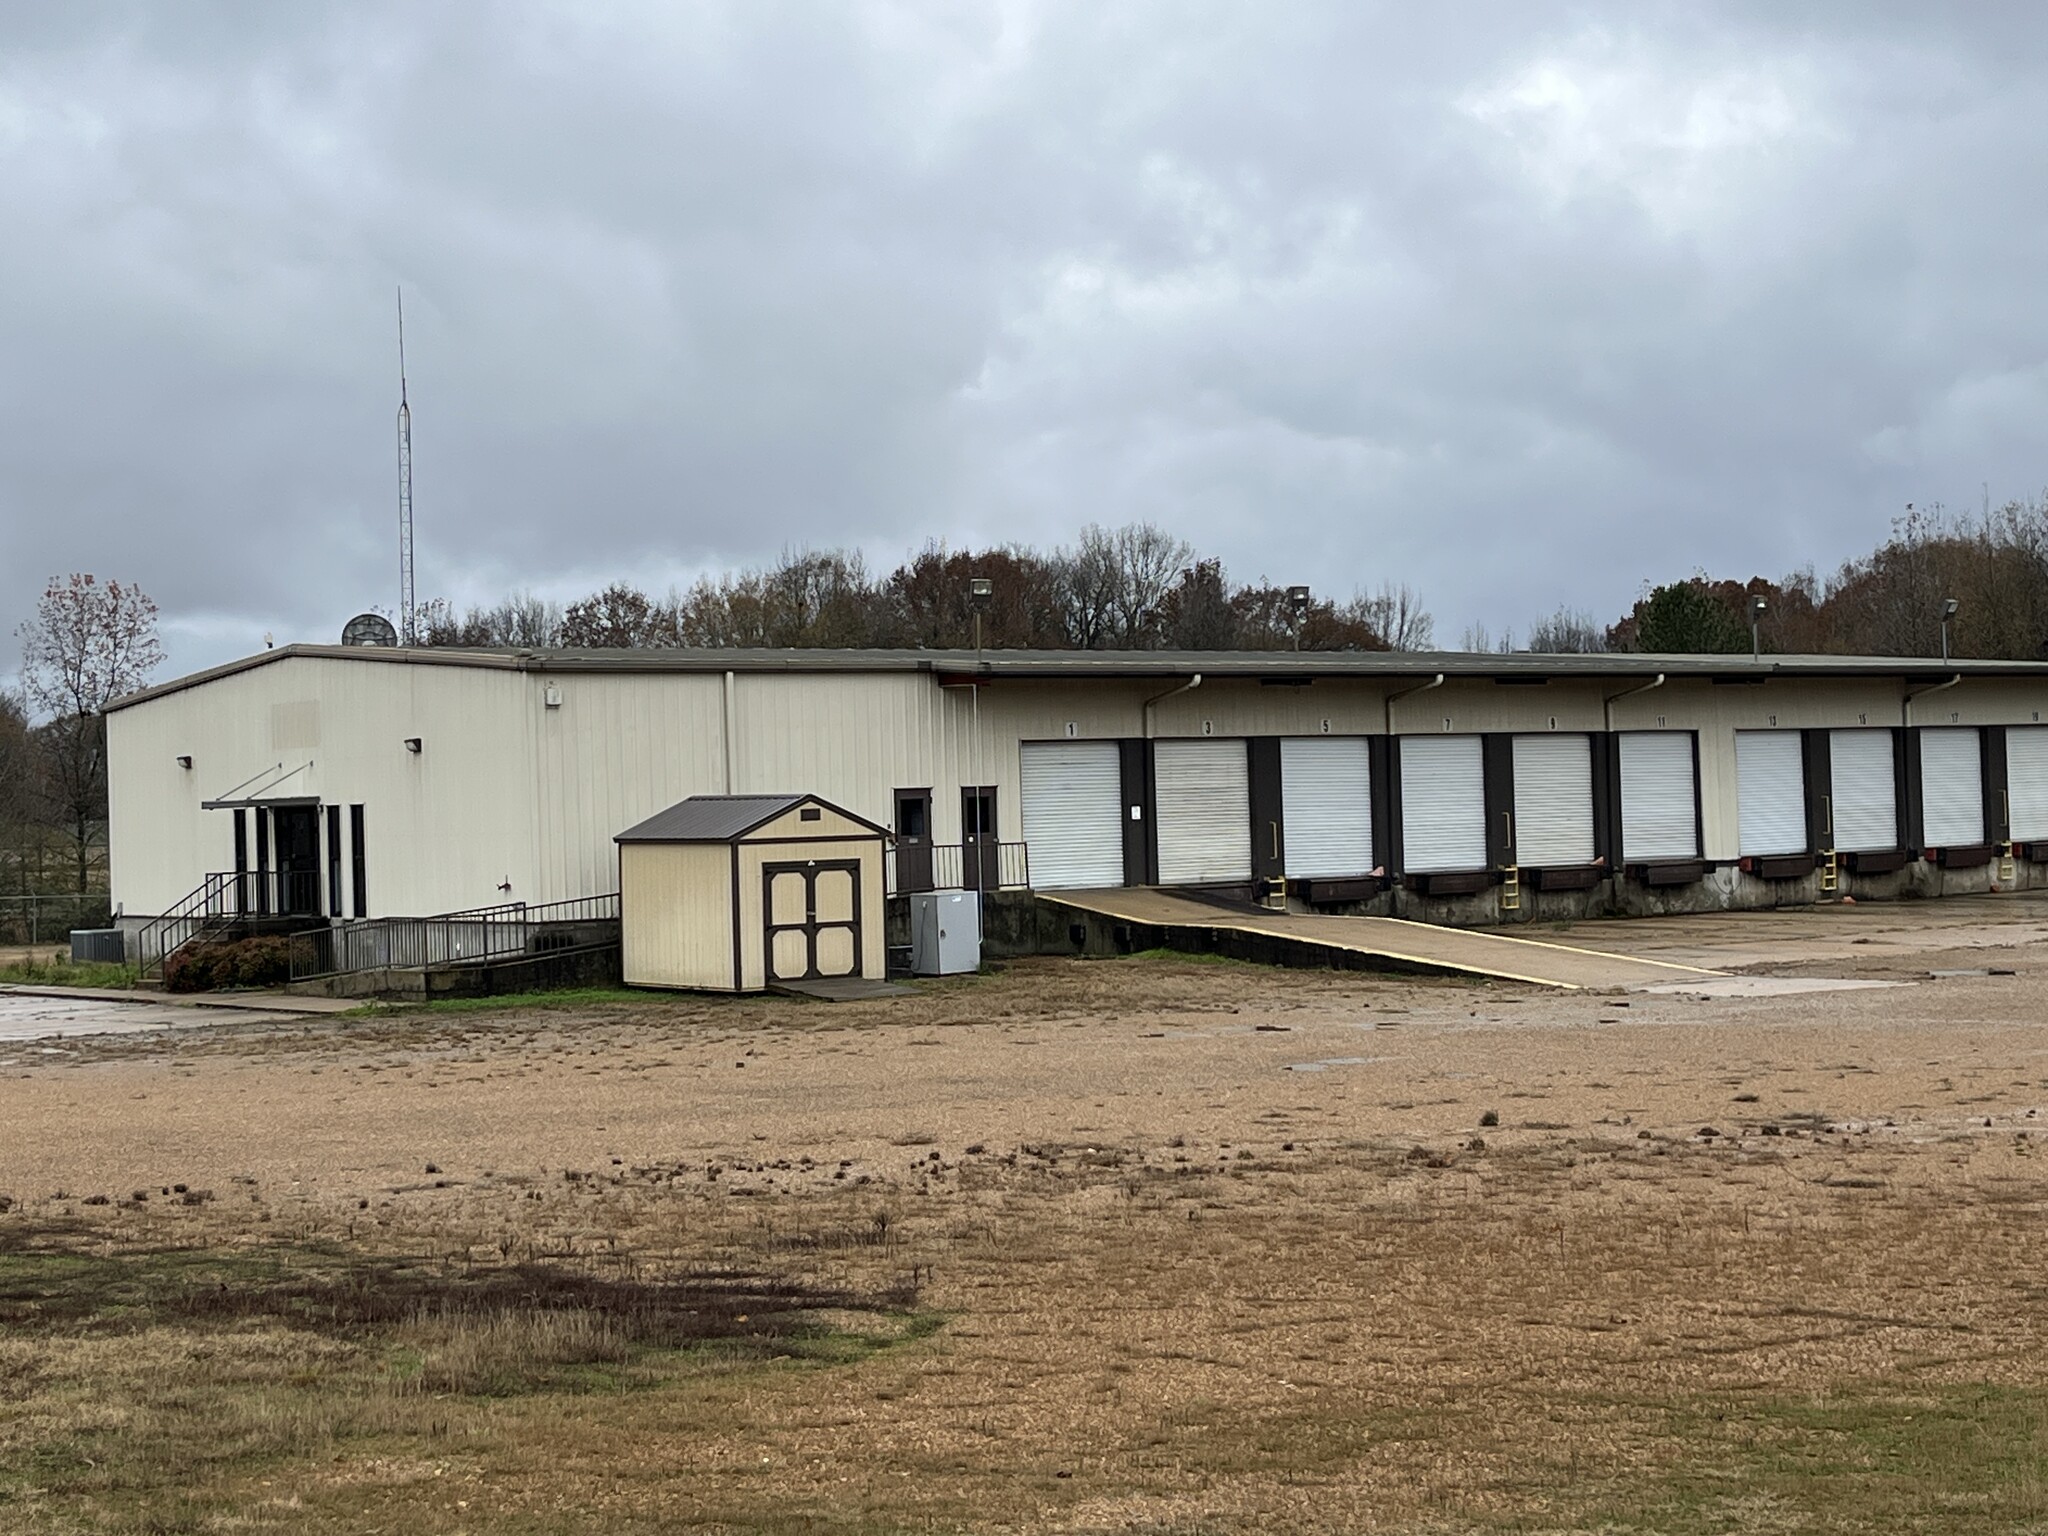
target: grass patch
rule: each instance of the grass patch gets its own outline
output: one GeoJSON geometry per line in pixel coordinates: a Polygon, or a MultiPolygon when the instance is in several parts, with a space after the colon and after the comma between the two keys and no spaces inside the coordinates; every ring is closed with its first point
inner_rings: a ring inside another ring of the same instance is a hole
{"type": "Polygon", "coordinates": [[[1680,1451],[1661,1476],[1637,1479],[1616,1495],[1571,1498],[1582,1527],[1623,1536],[1727,1536],[1731,1533],[1913,1532],[1918,1536],[1982,1536],[1986,1533],[2034,1533],[2048,1527],[2048,1389],[1972,1383],[1937,1387],[1861,1388],[1804,1398],[1746,1397],[1664,1405],[1617,1405],[1637,1414],[1647,1407],[1667,1451],[1680,1451]]]}
{"type": "Polygon", "coordinates": [[[54,954],[50,961],[28,959],[0,966],[0,983],[45,986],[68,986],[98,988],[133,988],[139,975],[135,966],[106,962],[74,962],[54,954]]]}
{"type": "Polygon", "coordinates": [[[1220,954],[1192,952],[1160,947],[1133,952],[1120,958],[1132,961],[1156,963],[1167,962],[1209,966],[1272,970],[1272,967],[1220,954]]]}

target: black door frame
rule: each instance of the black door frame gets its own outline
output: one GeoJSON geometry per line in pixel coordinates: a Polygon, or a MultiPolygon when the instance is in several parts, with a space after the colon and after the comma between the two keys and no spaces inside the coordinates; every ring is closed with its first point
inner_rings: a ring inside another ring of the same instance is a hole
{"type": "Polygon", "coordinates": [[[924,892],[934,889],[933,791],[929,788],[898,788],[892,792],[892,822],[895,835],[895,888],[899,893],[924,892]],[[923,811],[923,833],[921,837],[913,837],[905,833],[903,812],[906,804],[921,804],[923,811]]]}
{"type": "Polygon", "coordinates": [[[273,806],[270,811],[276,852],[277,910],[280,916],[317,917],[321,914],[320,821],[318,806],[273,806]]]}
{"type": "Polygon", "coordinates": [[[853,947],[853,969],[845,975],[859,977],[862,972],[862,900],[861,861],[857,860],[811,860],[762,864],[763,975],[767,984],[794,979],[807,980],[826,979],[817,964],[817,940],[820,932],[831,929],[849,929],[853,947]],[[828,871],[846,871],[851,875],[852,909],[851,920],[820,922],[816,916],[816,875],[828,871]],[[776,876],[794,872],[805,876],[805,920],[800,923],[775,923],[772,887],[776,876]],[[774,963],[774,942],[778,933],[799,930],[806,936],[806,971],[800,979],[777,976],[774,963]]]}
{"type": "Polygon", "coordinates": [[[997,827],[997,788],[993,785],[961,786],[962,865],[961,885],[963,889],[986,890],[1000,885],[1000,854],[997,827]],[[977,817],[974,812],[977,801],[985,801],[986,815],[977,817]]]}

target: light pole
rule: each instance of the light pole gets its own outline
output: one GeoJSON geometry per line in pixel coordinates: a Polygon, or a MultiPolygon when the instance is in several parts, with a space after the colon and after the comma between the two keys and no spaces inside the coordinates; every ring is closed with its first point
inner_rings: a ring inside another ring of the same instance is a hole
{"type": "Polygon", "coordinates": [[[1286,596],[1294,618],[1294,650],[1300,651],[1302,633],[1311,598],[1310,588],[1305,585],[1289,586],[1286,596]]]}
{"type": "Polygon", "coordinates": [[[1768,607],[1767,599],[1764,595],[1758,594],[1751,597],[1750,608],[1753,660],[1760,661],[1760,622],[1768,607]]]}
{"type": "Polygon", "coordinates": [[[1942,658],[1945,663],[1950,659],[1950,624],[1959,609],[1959,601],[1951,597],[1944,600],[1941,612],[1941,636],[1942,658]]]}
{"type": "Polygon", "coordinates": [[[992,604],[993,584],[989,578],[972,578],[969,583],[968,598],[970,609],[973,615],[977,666],[980,665],[983,646],[983,616],[992,604]]]}

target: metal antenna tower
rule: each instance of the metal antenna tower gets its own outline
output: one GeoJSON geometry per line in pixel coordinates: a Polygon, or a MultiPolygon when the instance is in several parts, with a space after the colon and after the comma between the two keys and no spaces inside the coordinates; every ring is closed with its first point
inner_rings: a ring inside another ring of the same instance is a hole
{"type": "Polygon", "coordinates": [[[398,295],[398,337],[401,395],[397,418],[399,466],[400,614],[400,644],[410,647],[417,644],[413,533],[413,506],[411,424],[407,395],[403,332],[402,286],[398,295]]]}

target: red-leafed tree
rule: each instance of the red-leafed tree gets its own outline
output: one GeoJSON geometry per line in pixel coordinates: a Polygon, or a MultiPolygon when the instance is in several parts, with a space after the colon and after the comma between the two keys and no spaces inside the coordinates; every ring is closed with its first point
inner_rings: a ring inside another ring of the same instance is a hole
{"type": "Polygon", "coordinates": [[[89,888],[95,848],[105,841],[107,795],[104,712],[110,702],[141,687],[163,659],[156,604],[136,586],[76,573],[50,581],[32,618],[17,631],[23,646],[22,687],[32,709],[47,718],[37,731],[43,792],[49,800],[52,818],[73,842],[79,891],[89,888]]]}

